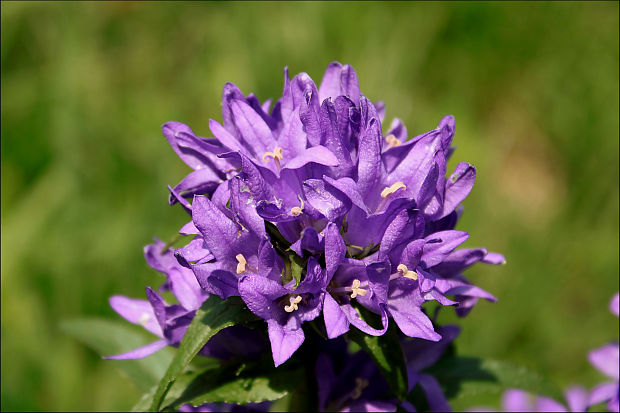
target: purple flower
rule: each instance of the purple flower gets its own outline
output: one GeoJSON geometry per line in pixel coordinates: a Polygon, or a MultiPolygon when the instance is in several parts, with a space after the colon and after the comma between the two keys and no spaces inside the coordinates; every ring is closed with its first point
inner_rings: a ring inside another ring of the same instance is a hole
{"type": "Polygon", "coordinates": [[[239,281],[239,289],[241,296],[252,312],[266,321],[272,349],[273,359],[276,367],[285,362],[297,350],[304,340],[304,333],[301,327],[303,322],[311,321],[320,315],[324,291],[329,279],[325,270],[321,269],[315,259],[311,258],[308,263],[307,275],[297,288],[293,288],[295,280],[283,286],[278,282],[265,277],[253,275],[246,275],[239,281]]]}

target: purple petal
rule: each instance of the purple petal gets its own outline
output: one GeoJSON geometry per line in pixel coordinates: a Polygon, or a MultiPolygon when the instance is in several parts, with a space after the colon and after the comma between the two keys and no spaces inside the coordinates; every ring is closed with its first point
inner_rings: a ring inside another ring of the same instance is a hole
{"type": "Polygon", "coordinates": [[[346,195],[351,201],[355,205],[363,211],[368,215],[369,211],[357,187],[357,183],[348,177],[344,177],[337,180],[335,180],[327,176],[323,176],[323,180],[346,195]]]}
{"type": "Polygon", "coordinates": [[[226,147],[233,151],[237,151],[246,152],[246,149],[240,143],[236,137],[231,134],[220,124],[216,121],[210,118],[209,123],[209,127],[214,136],[226,147]]]}
{"type": "Polygon", "coordinates": [[[471,165],[462,161],[457,166],[446,183],[445,193],[442,214],[437,218],[441,218],[451,213],[468,195],[473,187],[476,175],[476,169],[471,165]]]}
{"type": "Polygon", "coordinates": [[[397,411],[397,407],[395,403],[380,401],[357,400],[352,403],[342,408],[339,412],[393,412],[397,411]]]}
{"type": "Polygon", "coordinates": [[[434,233],[425,238],[427,242],[424,247],[421,263],[427,268],[432,267],[442,262],[451,252],[465,241],[469,237],[468,233],[461,231],[449,230],[434,233]],[[439,240],[439,242],[434,241],[439,240]]]}
{"type": "Polygon", "coordinates": [[[218,295],[220,298],[225,299],[231,296],[239,296],[238,285],[238,278],[231,272],[223,268],[223,264],[220,262],[214,262],[212,263],[203,263],[190,266],[200,286],[208,293],[218,295]]]}
{"type": "Polygon", "coordinates": [[[222,99],[222,115],[225,129],[232,134],[236,134],[237,132],[235,126],[234,118],[231,111],[230,102],[236,99],[244,101],[245,97],[238,87],[232,83],[227,82],[223,88],[222,99]]]}
{"type": "Polygon", "coordinates": [[[117,355],[104,357],[104,359],[115,360],[123,360],[140,359],[148,356],[158,351],[167,346],[167,340],[159,340],[125,353],[119,354],[117,355]]]}
{"type": "Polygon", "coordinates": [[[192,207],[186,199],[182,197],[180,193],[174,188],[168,186],[168,189],[170,193],[169,198],[169,204],[172,205],[176,204],[177,202],[181,204],[181,205],[187,213],[191,215],[192,211],[192,207]]]}
{"type": "Polygon", "coordinates": [[[431,412],[451,412],[452,410],[444,395],[438,382],[435,378],[427,374],[420,374],[419,378],[419,382],[426,396],[426,398],[431,412]]]}
{"type": "Polygon", "coordinates": [[[185,235],[199,234],[198,230],[195,226],[193,222],[194,221],[190,221],[182,227],[179,231],[180,234],[185,235]]]}
{"type": "Polygon", "coordinates": [[[448,347],[456,338],[460,332],[460,328],[454,325],[447,325],[449,326],[439,327],[437,331],[443,338],[438,342],[434,342],[419,340],[407,340],[402,342],[402,348],[407,361],[407,367],[413,372],[419,372],[429,367],[438,361],[448,347]]]}
{"type": "Polygon", "coordinates": [[[171,269],[169,274],[170,278],[171,290],[180,303],[186,310],[190,311],[198,309],[206,298],[203,294],[201,288],[194,275],[193,272],[188,269],[182,268],[182,270],[175,269],[171,269]]]}
{"type": "Polygon", "coordinates": [[[181,132],[187,133],[193,136],[194,134],[192,130],[185,124],[178,122],[167,122],[162,127],[162,132],[178,156],[189,166],[193,169],[197,169],[206,165],[208,161],[205,158],[201,151],[193,149],[193,150],[179,147],[178,139],[181,132]]]}
{"type": "Polygon", "coordinates": [[[618,398],[618,383],[608,382],[599,385],[594,388],[591,392],[589,398],[589,404],[590,406],[598,404],[606,401],[611,400],[615,397],[618,398]]]}
{"type": "Polygon", "coordinates": [[[314,227],[306,227],[302,230],[301,237],[297,241],[292,244],[290,248],[297,253],[298,256],[303,257],[303,251],[304,249],[313,253],[317,253],[323,251],[323,244],[322,244],[318,233],[314,227]]]}
{"type": "Polygon", "coordinates": [[[318,93],[319,93],[319,101],[322,102],[326,99],[332,97],[330,98],[334,99],[338,96],[342,95],[341,82],[342,65],[338,62],[331,62],[328,66],[322,79],[318,93]]]}
{"type": "Polygon", "coordinates": [[[360,137],[358,153],[359,154],[358,167],[358,175],[357,186],[360,193],[366,200],[370,197],[374,197],[378,202],[379,196],[379,186],[384,174],[383,165],[381,161],[381,132],[379,122],[373,118],[370,122],[368,128],[360,137]]]}
{"type": "Polygon", "coordinates": [[[149,266],[166,275],[169,269],[178,265],[171,249],[167,249],[162,254],[162,250],[165,246],[165,243],[155,238],[155,243],[144,246],[144,256],[149,266]]]}
{"type": "Polygon", "coordinates": [[[565,406],[558,402],[550,398],[544,397],[537,397],[535,403],[535,410],[541,412],[566,412],[567,410],[565,406]]]}
{"type": "Polygon", "coordinates": [[[163,338],[163,332],[161,327],[158,323],[150,303],[145,300],[133,299],[122,296],[117,295],[110,297],[109,302],[113,310],[131,323],[142,325],[145,329],[158,336],[163,338]]]}
{"type": "Polygon", "coordinates": [[[254,200],[250,193],[249,187],[238,177],[230,179],[230,199],[231,209],[235,214],[240,222],[241,225],[250,229],[253,233],[262,238],[266,236],[265,224],[263,219],[257,214],[254,200]]]}
{"type": "Polygon", "coordinates": [[[531,396],[526,392],[521,390],[515,389],[509,389],[504,392],[502,396],[502,410],[506,412],[527,412],[532,411],[533,405],[531,396]]]}
{"type": "Polygon", "coordinates": [[[346,255],[346,246],[341,236],[337,225],[333,223],[329,223],[324,231],[325,231],[325,260],[327,273],[330,278],[335,273],[338,267],[345,257],[346,255]]]}
{"type": "Polygon", "coordinates": [[[447,150],[451,143],[454,136],[455,130],[455,121],[453,115],[446,115],[440,122],[437,129],[440,131],[443,149],[447,150]]]}
{"type": "Polygon", "coordinates": [[[339,135],[338,120],[337,112],[334,104],[329,100],[325,100],[321,106],[319,114],[319,120],[321,128],[321,143],[335,155],[336,161],[332,166],[338,166],[337,170],[340,171],[336,177],[345,176],[350,174],[354,166],[351,157],[350,151],[343,137],[339,135]]]}
{"type": "Polygon", "coordinates": [[[407,130],[403,122],[398,118],[394,118],[392,122],[389,130],[386,135],[393,135],[402,143],[406,142],[407,136],[407,130]]]}
{"type": "Polygon", "coordinates": [[[390,202],[385,210],[379,213],[367,216],[364,212],[357,207],[353,206],[347,216],[348,229],[344,237],[347,243],[360,246],[374,245],[379,243],[387,227],[401,210],[411,208],[415,205],[414,201],[403,198],[398,198],[390,202]]]}
{"type": "Polygon", "coordinates": [[[616,343],[612,343],[604,346],[590,352],[588,356],[590,363],[604,374],[617,382],[619,379],[619,345],[616,343]]]}
{"type": "Polygon", "coordinates": [[[336,157],[329,149],[322,146],[315,146],[304,150],[300,155],[299,155],[284,164],[283,168],[290,169],[297,169],[302,167],[309,163],[314,163],[329,166],[335,166],[339,164],[336,157]]]}
{"type": "Polygon", "coordinates": [[[234,119],[235,125],[245,146],[252,149],[257,158],[261,158],[264,153],[273,151],[276,146],[276,142],[269,127],[259,115],[246,103],[240,100],[233,100],[230,105],[234,119]]]}
{"type": "Polygon", "coordinates": [[[303,129],[303,125],[300,118],[299,111],[299,107],[291,113],[278,138],[278,146],[282,148],[284,160],[288,160],[293,159],[302,154],[306,151],[307,141],[306,135],[303,129]]]}
{"type": "Polygon", "coordinates": [[[303,182],[303,193],[309,204],[331,222],[338,222],[346,213],[350,208],[351,204],[347,197],[339,191],[328,185],[326,189],[324,181],[320,179],[310,179],[303,182]]]}
{"type": "Polygon", "coordinates": [[[303,330],[296,317],[290,317],[289,321],[286,325],[282,325],[273,319],[268,320],[268,331],[271,344],[273,360],[276,368],[277,367],[289,359],[294,352],[300,347],[304,340],[304,335],[303,330]]]}
{"type": "Polygon", "coordinates": [[[410,305],[404,305],[391,302],[389,306],[392,317],[402,332],[409,337],[413,337],[420,338],[432,341],[440,341],[442,336],[435,332],[431,321],[418,306],[410,305]]]}
{"type": "Polygon", "coordinates": [[[381,306],[381,319],[383,327],[381,330],[376,329],[367,324],[365,321],[360,318],[359,314],[356,309],[349,304],[345,304],[340,307],[350,324],[352,324],[357,328],[366,333],[373,336],[380,336],[384,334],[387,330],[388,326],[388,319],[387,314],[383,306],[381,306]]]}
{"type": "Polygon", "coordinates": [[[580,386],[574,386],[569,388],[564,392],[565,398],[568,404],[568,410],[572,412],[584,412],[588,409],[589,405],[589,395],[586,389],[580,386]]]}
{"type": "Polygon", "coordinates": [[[409,243],[402,251],[399,263],[406,265],[410,270],[414,270],[418,266],[423,252],[423,248],[426,242],[422,239],[416,239],[409,243]]]}
{"type": "Polygon", "coordinates": [[[361,95],[358,78],[356,73],[352,66],[345,64],[342,68],[341,78],[341,82],[342,94],[350,98],[350,100],[354,102],[358,102],[361,95]]]}
{"type": "Polygon", "coordinates": [[[167,319],[166,314],[166,304],[162,297],[150,287],[147,286],[145,289],[147,298],[151,305],[152,306],[155,317],[161,328],[165,332],[166,330],[166,323],[167,319]]]}
{"type": "Polygon", "coordinates": [[[259,245],[258,258],[258,274],[277,281],[281,279],[282,270],[284,267],[284,263],[282,259],[275,251],[271,243],[268,239],[263,239],[259,245]]]}
{"type": "Polygon", "coordinates": [[[288,290],[275,281],[261,276],[253,275],[241,277],[239,284],[239,292],[242,298],[250,310],[258,316],[264,319],[271,319],[275,305],[274,301],[278,298],[288,294],[288,290]]]}
{"type": "Polygon", "coordinates": [[[337,302],[335,300],[330,294],[325,294],[323,306],[323,313],[326,331],[328,338],[333,339],[345,333],[349,330],[349,321],[337,302]]]}
{"type": "Polygon", "coordinates": [[[406,244],[413,239],[422,237],[424,230],[424,220],[418,210],[414,209],[407,209],[398,213],[394,219],[388,226],[385,231],[381,240],[380,247],[380,252],[385,256],[393,252],[396,256],[400,257],[402,249],[404,249],[406,244]]]}
{"type": "Polygon", "coordinates": [[[196,236],[185,246],[174,251],[175,255],[179,255],[183,257],[186,261],[191,262],[206,262],[210,261],[215,258],[206,247],[204,240],[202,236],[196,236]]]}
{"type": "Polygon", "coordinates": [[[217,260],[227,261],[236,261],[235,256],[240,253],[246,255],[246,260],[251,252],[257,250],[258,244],[258,238],[250,233],[247,229],[239,227],[225,215],[221,212],[213,202],[204,196],[195,196],[193,204],[192,218],[194,223],[201,233],[208,248],[217,260]]]}
{"type": "Polygon", "coordinates": [[[328,276],[327,271],[322,269],[314,257],[310,257],[307,264],[307,270],[305,278],[301,282],[297,289],[297,293],[310,293],[317,294],[324,289],[331,280],[331,276],[328,276]]]}
{"type": "Polygon", "coordinates": [[[616,293],[610,302],[610,311],[617,316],[620,316],[620,310],[619,305],[620,307],[619,299],[619,295],[620,294],[616,293]]]}

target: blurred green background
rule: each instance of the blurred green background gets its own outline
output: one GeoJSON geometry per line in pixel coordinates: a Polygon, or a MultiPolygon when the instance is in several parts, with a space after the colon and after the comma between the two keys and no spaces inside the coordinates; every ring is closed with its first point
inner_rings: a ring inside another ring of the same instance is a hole
{"type": "Polygon", "coordinates": [[[385,100],[388,124],[395,115],[404,120],[411,136],[434,128],[444,114],[456,116],[456,151],[450,166],[465,160],[477,166],[478,178],[459,227],[471,233],[467,246],[484,246],[507,255],[508,265],[501,267],[475,267],[468,271],[470,279],[499,297],[498,304],[481,303],[461,324],[464,330],[458,344],[460,354],[502,359],[522,364],[553,379],[561,387],[577,382],[591,387],[604,378],[587,363],[586,352],[618,337],[617,319],[608,312],[608,301],[618,288],[618,135],[618,2],[570,3],[257,3],[73,3],[1,2],[1,302],[2,410],[114,410],[130,408],[141,393],[116,367],[59,330],[60,320],[89,314],[119,320],[106,301],[114,293],[143,298],[145,285],[158,285],[163,279],[143,262],[142,247],[155,236],[167,241],[188,218],[180,208],[167,207],[167,184],[175,184],[190,170],[177,158],[161,134],[159,125],[171,119],[188,123],[198,135],[209,136],[208,118],[221,119],[220,95],[224,82],[231,81],[262,100],[280,95],[285,64],[293,74],[306,70],[318,83],[327,64],[334,59],[355,66],[364,93],[372,100],[385,100]]]}

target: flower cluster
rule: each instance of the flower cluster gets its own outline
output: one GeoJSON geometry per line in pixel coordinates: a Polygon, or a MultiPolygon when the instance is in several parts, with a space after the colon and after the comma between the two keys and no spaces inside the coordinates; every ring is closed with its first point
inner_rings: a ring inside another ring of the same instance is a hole
{"type": "MultiPolygon", "coordinates": [[[[286,68],[283,93],[270,110],[271,102],[262,103],[252,94],[246,96],[231,82],[224,86],[222,105],[223,123],[210,119],[209,127],[214,137],[201,138],[183,123],[170,122],[163,125],[163,133],[179,157],[194,170],[170,190],[169,204],[179,203],[192,217],[178,232],[192,237],[188,244],[175,250],[158,241],[144,249],[148,264],[168,277],[163,289],[171,290],[180,304],[168,305],[155,290],[147,288],[147,302],[116,296],[111,298],[111,306],[129,321],[140,324],[162,339],[149,345],[114,358],[141,358],[167,345],[178,345],[197,308],[211,293],[223,298],[239,295],[251,311],[266,322],[273,359],[276,367],[288,360],[304,341],[304,324],[322,318],[321,329],[330,340],[343,335],[352,327],[378,337],[386,332],[390,317],[405,336],[439,342],[442,336],[421,307],[428,300],[455,307],[464,316],[480,298],[495,300],[493,296],[470,283],[461,272],[474,263],[501,264],[504,258],[483,248],[456,249],[468,238],[468,233],[454,229],[463,207],[459,206],[472,189],[476,173],[475,167],[462,161],[447,177],[447,161],[453,151],[454,119],[446,115],[433,130],[410,138],[403,123],[396,118],[383,133],[384,106],[381,102],[374,104],[360,92],[357,75],[351,66],[334,62],[328,66],[319,88],[305,72],[290,79],[286,68]],[[380,319],[374,326],[364,314],[380,319]]],[[[210,342],[203,350],[203,354],[212,351],[210,342]]]]}

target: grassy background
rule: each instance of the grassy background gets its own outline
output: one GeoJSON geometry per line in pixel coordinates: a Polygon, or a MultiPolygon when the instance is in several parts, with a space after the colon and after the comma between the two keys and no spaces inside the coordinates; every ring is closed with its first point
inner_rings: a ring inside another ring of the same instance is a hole
{"type": "Polygon", "coordinates": [[[246,93],[253,91],[261,100],[281,94],[283,66],[288,65],[292,73],[306,71],[318,82],[330,60],[353,64],[369,99],[386,101],[388,123],[395,115],[403,119],[412,135],[432,129],[445,113],[456,116],[458,149],[451,163],[466,160],[478,167],[478,179],[459,227],[471,233],[467,246],[484,246],[507,255],[508,265],[498,268],[477,267],[468,272],[471,279],[500,298],[497,304],[481,303],[462,324],[459,353],[510,360],[537,370],[564,386],[577,382],[591,387],[603,378],[586,360],[586,351],[618,337],[618,322],[607,310],[608,301],[618,288],[618,96],[618,2],[586,3],[317,3],[71,3],[1,2],[1,210],[2,410],[114,410],[130,408],[140,393],[117,368],[59,331],[59,320],[87,314],[119,319],[108,307],[107,297],[118,293],[142,298],[144,285],[158,285],[162,279],[143,262],[141,248],[155,236],[168,240],[187,219],[182,209],[167,207],[167,185],[177,183],[188,171],[161,136],[159,126],[170,119],[188,123],[198,134],[209,135],[208,118],[221,119],[219,99],[225,81],[233,81],[246,93]]]}

